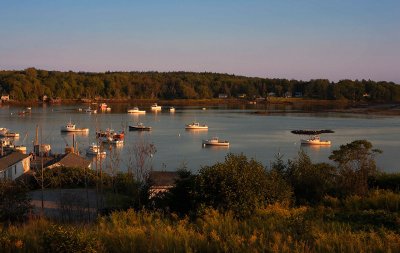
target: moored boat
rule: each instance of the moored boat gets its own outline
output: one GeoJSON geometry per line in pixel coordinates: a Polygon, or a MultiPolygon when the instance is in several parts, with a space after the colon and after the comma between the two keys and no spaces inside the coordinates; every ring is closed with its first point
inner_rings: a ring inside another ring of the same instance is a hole
{"type": "Polygon", "coordinates": [[[89,128],[76,128],[76,125],[74,124],[70,121],[66,126],[61,127],[61,132],[87,132],[85,133],[89,132],[89,128]]]}
{"type": "Polygon", "coordinates": [[[108,107],[106,103],[100,103],[99,105],[99,109],[102,110],[106,110],[107,106],[108,107]]]}
{"type": "Polygon", "coordinates": [[[106,129],[106,131],[96,131],[96,136],[101,142],[111,144],[123,144],[124,140],[124,133],[123,131],[119,133],[115,133],[114,130],[110,129],[106,129]]]}
{"type": "Polygon", "coordinates": [[[151,107],[151,110],[154,111],[158,111],[162,110],[162,107],[158,105],[156,104],[158,103],[154,103],[151,107]]]}
{"type": "Polygon", "coordinates": [[[175,112],[175,108],[174,107],[170,107],[169,110],[171,112],[175,112]]]}
{"type": "Polygon", "coordinates": [[[97,112],[97,110],[95,109],[91,109],[90,107],[86,109],[85,108],[85,112],[91,114],[96,114],[97,112]]]}
{"type": "Polygon", "coordinates": [[[135,107],[131,109],[130,110],[129,108],[127,112],[129,113],[136,114],[144,114],[147,112],[143,110],[139,110],[139,108],[137,107],[135,107]]]}
{"type": "Polygon", "coordinates": [[[89,155],[105,156],[106,154],[106,152],[105,151],[101,151],[101,146],[99,145],[97,145],[94,143],[88,147],[86,151],[86,154],[89,155]]]}
{"type": "Polygon", "coordinates": [[[8,129],[7,128],[0,128],[0,135],[3,136],[4,136],[4,133],[5,135],[8,131],[8,129]]]}
{"type": "Polygon", "coordinates": [[[6,133],[2,135],[2,136],[6,137],[17,138],[20,136],[19,133],[11,132],[6,132],[6,133]]]}
{"type": "Polygon", "coordinates": [[[229,141],[225,140],[221,140],[217,137],[214,137],[208,140],[203,140],[203,146],[229,146],[229,141]]]}
{"type": "Polygon", "coordinates": [[[115,138],[113,139],[124,140],[124,131],[120,131],[122,132],[116,133],[111,137],[115,138]]]}
{"type": "Polygon", "coordinates": [[[307,139],[301,139],[301,144],[304,145],[331,145],[331,141],[327,140],[321,140],[319,136],[318,135],[314,135],[307,139]]]}
{"type": "Polygon", "coordinates": [[[185,127],[185,129],[189,130],[194,129],[200,130],[199,129],[203,130],[207,130],[208,128],[208,126],[204,124],[202,125],[198,122],[192,122],[191,124],[187,124],[185,127]]]}
{"type": "Polygon", "coordinates": [[[148,126],[146,126],[142,123],[138,123],[137,125],[133,126],[129,126],[129,130],[132,131],[151,131],[152,128],[148,126]]]}

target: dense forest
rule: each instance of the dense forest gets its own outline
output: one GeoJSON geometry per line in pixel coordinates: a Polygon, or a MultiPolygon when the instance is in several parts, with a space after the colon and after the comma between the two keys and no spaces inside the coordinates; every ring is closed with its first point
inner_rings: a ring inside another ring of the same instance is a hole
{"type": "Polygon", "coordinates": [[[46,71],[29,68],[21,71],[0,71],[0,94],[9,94],[10,98],[18,101],[27,100],[38,100],[44,95],[66,99],[96,98],[133,99],[203,99],[216,98],[221,94],[225,94],[229,97],[245,97],[249,99],[271,95],[280,97],[301,96],[306,98],[335,100],[337,99],[383,101],[400,101],[400,86],[392,82],[364,80],[342,80],[335,83],[325,79],[320,79],[305,81],[248,77],[225,74],[211,73],[176,72],[108,72],[102,73],[46,71]]]}

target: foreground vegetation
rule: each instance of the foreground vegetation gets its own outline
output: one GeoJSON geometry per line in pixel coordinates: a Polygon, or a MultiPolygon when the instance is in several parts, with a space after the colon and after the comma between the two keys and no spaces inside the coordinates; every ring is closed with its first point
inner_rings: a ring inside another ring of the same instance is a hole
{"type": "MultiPolygon", "coordinates": [[[[99,218],[96,224],[85,225],[59,224],[43,220],[34,220],[22,226],[11,226],[1,232],[0,237],[0,246],[3,252],[165,252],[400,252],[400,239],[397,222],[397,229],[386,228],[384,225],[370,224],[368,216],[378,216],[383,214],[383,210],[358,210],[359,215],[365,213],[362,218],[367,224],[362,226],[362,220],[356,224],[342,219],[353,210],[345,212],[338,209],[323,206],[317,207],[301,207],[291,208],[279,205],[272,205],[258,210],[251,217],[244,220],[239,220],[229,213],[220,213],[214,210],[206,210],[200,217],[193,221],[186,218],[178,218],[174,216],[166,216],[156,212],[136,212],[132,210],[116,212],[109,216],[99,218]]],[[[354,205],[360,205],[360,200],[348,200],[347,204],[354,205]]],[[[375,201],[372,197],[366,201],[375,201]]]]}
{"type": "Polygon", "coordinates": [[[392,82],[377,82],[369,80],[342,80],[335,83],[325,79],[319,79],[307,81],[280,79],[259,78],[213,73],[171,72],[166,73],[158,72],[113,72],[99,73],[46,71],[32,68],[21,71],[0,71],[0,94],[8,94],[17,101],[37,101],[44,95],[66,99],[94,98],[98,97],[114,99],[203,99],[217,98],[221,94],[225,94],[229,97],[237,97],[245,94],[246,98],[263,97],[272,92],[279,97],[300,95],[306,98],[339,100],[344,99],[355,101],[383,101],[387,102],[400,101],[400,86],[392,82]]]}
{"type": "MultiPolygon", "coordinates": [[[[147,201],[140,201],[142,194],[148,191],[148,186],[130,174],[111,175],[104,180],[104,186],[111,193],[124,197],[117,210],[108,215],[100,215],[95,222],[69,223],[27,216],[24,222],[19,219],[10,220],[0,215],[4,225],[0,231],[0,252],[7,252],[400,252],[400,175],[383,173],[377,170],[374,158],[381,151],[373,149],[371,142],[360,140],[342,146],[329,157],[336,164],[314,163],[301,151],[297,159],[286,162],[278,155],[270,168],[265,168],[257,161],[242,155],[229,154],[224,162],[204,167],[195,175],[185,169],[180,171],[180,178],[170,192],[147,201]]],[[[79,177],[66,171],[46,173],[46,182],[57,182],[53,187],[79,185],[79,177]]],[[[6,198],[9,187],[0,192],[0,211],[4,208],[4,198],[10,206],[13,200],[6,198]]],[[[96,175],[86,174],[89,186],[96,184],[96,175]]]]}

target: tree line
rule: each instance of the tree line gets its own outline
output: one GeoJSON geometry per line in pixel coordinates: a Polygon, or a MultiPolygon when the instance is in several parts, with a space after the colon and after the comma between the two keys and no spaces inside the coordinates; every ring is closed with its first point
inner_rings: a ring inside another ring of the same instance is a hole
{"type": "Polygon", "coordinates": [[[216,98],[221,94],[225,94],[229,97],[238,97],[245,94],[246,98],[251,99],[258,97],[265,97],[272,94],[279,97],[301,96],[306,98],[335,100],[344,99],[358,101],[366,100],[375,101],[400,101],[400,86],[393,82],[365,80],[341,80],[337,82],[332,82],[326,79],[318,79],[306,81],[298,80],[278,79],[238,76],[229,74],[184,72],[108,72],[102,73],[80,72],[67,72],[40,70],[33,68],[29,68],[19,71],[0,71],[0,94],[9,94],[11,98],[20,101],[28,100],[33,101],[39,100],[45,95],[49,97],[58,97],[62,99],[104,98],[119,99],[207,99],[216,98]]]}

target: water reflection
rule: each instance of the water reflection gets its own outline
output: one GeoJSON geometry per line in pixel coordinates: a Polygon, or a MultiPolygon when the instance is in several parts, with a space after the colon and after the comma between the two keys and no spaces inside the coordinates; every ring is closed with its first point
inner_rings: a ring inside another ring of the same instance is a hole
{"type": "Polygon", "coordinates": [[[82,136],[86,137],[89,136],[89,131],[86,132],[82,131],[83,132],[61,132],[61,135],[64,136],[69,136],[71,137],[75,135],[76,136],[82,136]]]}
{"type": "Polygon", "coordinates": [[[225,151],[229,149],[231,147],[229,146],[222,146],[208,145],[202,144],[202,148],[204,149],[217,150],[225,150],[225,151]]]}
{"type": "Polygon", "coordinates": [[[197,135],[202,134],[208,133],[208,129],[186,129],[184,130],[188,133],[197,135]]]}
{"type": "Polygon", "coordinates": [[[357,139],[368,139],[375,147],[384,150],[383,154],[377,157],[377,163],[382,169],[390,171],[398,170],[398,148],[400,144],[399,130],[400,122],[400,117],[375,117],[368,115],[353,115],[336,113],[324,114],[312,114],[308,113],[294,114],[287,114],[292,110],[298,110],[298,104],[269,106],[268,110],[287,110],[282,114],[271,114],[267,117],[254,114],[254,110],[264,110],[264,105],[207,106],[207,110],[203,111],[201,106],[180,106],[176,113],[172,114],[167,110],[156,113],[149,112],[145,115],[128,114],[127,109],[132,106],[125,104],[115,104],[111,113],[92,115],[76,112],[77,105],[72,106],[58,105],[37,106],[32,108],[32,114],[29,118],[10,116],[10,112],[17,112],[22,108],[4,106],[0,108],[0,127],[5,127],[19,133],[25,133],[19,137],[27,144],[27,152],[31,151],[33,146],[29,144],[34,142],[36,125],[43,127],[43,142],[50,144],[55,153],[64,153],[65,142],[72,143],[72,133],[60,134],[60,127],[70,120],[71,116],[77,125],[91,128],[89,133],[74,133],[79,147],[85,155],[85,149],[95,140],[95,133],[96,129],[119,126],[127,128],[129,124],[133,125],[132,121],[140,122],[153,127],[151,132],[126,133],[124,146],[104,145],[107,157],[103,159],[91,158],[95,161],[104,163],[116,156],[120,159],[120,170],[126,170],[129,159],[133,156],[132,150],[134,146],[141,138],[146,138],[157,147],[157,155],[152,158],[154,169],[161,169],[165,163],[170,171],[176,168],[184,161],[188,162],[188,167],[195,171],[203,165],[210,165],[224,160],[226,153],[243,153],[249,157],[253,157],[264,164],[268,164],[273,159],[277,152],[283,153],[288,160],[296,157],[300,149],[305,150],[314,162],[329,162],[328,158],[332,150],[337,149],[342,145],[357,139]],[[325,129],[330,128],[336,131],[328,138],[333,141],[331,147],[325,146],[300,146],[300,140],[289,132],[294,129],[325,129]],[[213,135],[222,135],[235,145],[228,147],[212,147],[202,148],[202,140],[207,139],[213,135]],[[210,130],[184,130],[186,124],[194,120],[211,126],[210,130]],[[24,137],[27,132],[29,137],[24,137]],[[110,155],[115,153],[119,155],[110,155]]]}

